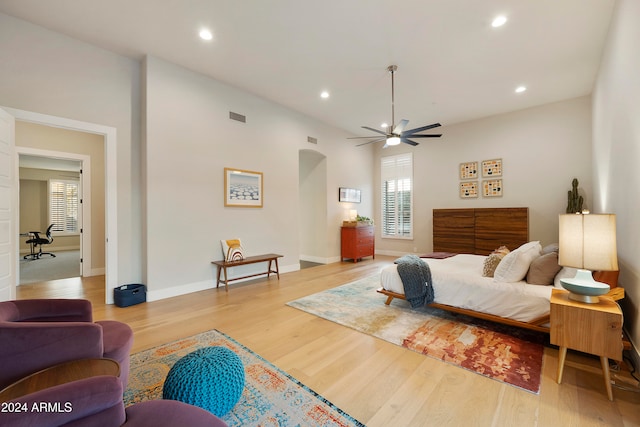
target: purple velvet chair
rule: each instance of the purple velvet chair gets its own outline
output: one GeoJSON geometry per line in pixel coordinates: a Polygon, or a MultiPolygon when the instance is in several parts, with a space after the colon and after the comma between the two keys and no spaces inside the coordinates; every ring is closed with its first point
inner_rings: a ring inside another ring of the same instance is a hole
{"type": "Polygon", "coordinates": [[[65,362],[85,358],[109,358],[119,362],[121,372],[120,379],[124,389],[128,382],[130,359],[130,352],[133,341],[133,332],[129,326],[121,322],[108,320],[93,322],[91,301],[79,299],[33,299],[0,302],[0,384],[0,390],[18,380],[37,371],[65,362]]]}
{"type": "Polygon", "coordinates": [[[176,427],[180,426],[199,427],[223,427],[228,425],[207,410],[184,403],[172,400],[159,400],[140,402],[125,409],[122,398],[123,394],[123,386],[119,379],[113,376],[97,376],[45,389],[11,401],[12,407],[25,407],[29,409],[25,412],[15,411],[4,413],[0,417],[0,427],[62,427],[122,427],[176,427]],[[59,410],[38,411],[31,410],[34,404],[38,407],[44,402],[59,405],[59,410]]]}

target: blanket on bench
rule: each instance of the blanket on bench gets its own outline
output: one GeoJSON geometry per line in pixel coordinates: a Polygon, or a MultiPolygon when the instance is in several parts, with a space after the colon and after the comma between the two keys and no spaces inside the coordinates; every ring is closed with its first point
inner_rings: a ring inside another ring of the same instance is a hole
{"type": "Polygon", "coordinates": [[[393,261],[397,266],[398,273],[403,283],[405,298],[410,304],[412,308],[423,306],[434,301],[434,293],[432,285],[431,274],[428,264],[415,255],[405,255],[393,261]]]}

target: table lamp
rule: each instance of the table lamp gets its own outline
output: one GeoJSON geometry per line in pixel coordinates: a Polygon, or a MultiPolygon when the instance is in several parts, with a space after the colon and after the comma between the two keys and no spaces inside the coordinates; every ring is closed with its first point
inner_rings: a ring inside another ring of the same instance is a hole
{"type": "Polygon", "coordinates": [[[592,271],[618,271],[616,241],[616,218],[614,214],[561,214],[559,218],[559,257],[558,262],[560,266],[578,268],[575,278],[564,278],[560,280],[562,286],[570,292],[569,298],[573,300],[588,303],[597,303],[599,300],[598,296],[608,293],[611,287],[607,284],[595,281],[592,275],[592,271]]]}

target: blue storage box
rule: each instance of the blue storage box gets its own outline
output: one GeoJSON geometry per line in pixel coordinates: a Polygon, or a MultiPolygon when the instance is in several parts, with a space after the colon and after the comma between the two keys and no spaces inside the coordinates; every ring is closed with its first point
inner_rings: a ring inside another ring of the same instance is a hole
{"type": "Polygon", "coordinates": [[[129,284],[120,286],[114,289],[114,302],[116,306],[121,307],[126,307],[144,302],[146,301],[146,289],[145,285],[141,284],[129,284]]]}

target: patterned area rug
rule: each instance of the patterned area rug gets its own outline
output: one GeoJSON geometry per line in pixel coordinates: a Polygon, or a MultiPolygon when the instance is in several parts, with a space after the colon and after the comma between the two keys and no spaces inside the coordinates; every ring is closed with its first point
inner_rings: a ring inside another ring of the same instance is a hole
{"type": "Polygon", "coordinates": [[[384,304],[386,297],[376,292],[380,285],[377,275],[286,303],[290,306],[429,356],[451,363],[485,376],[504,382],[534,393],[539,393],[542,368],[543,349],[546,338],[544,334],[426,307],[412,310],[406,301],[395,299],[389,307],[384,304]]]}
{"type": "Polygon", "coordinates": [[[230,426],[365,426],[306,386],[233,339],[216,330],[207,332],[140,352],[132,355],[129,384],[124,396],[126,406],[146,400],[162,399],[162,389],[164,381],[170,369],[177,360],[196,349],[211,346],[224,346],[235,352],[241,359],[245,368],[245,388],[239,401],[231,411],[221,418],[230,426]]]}

